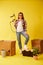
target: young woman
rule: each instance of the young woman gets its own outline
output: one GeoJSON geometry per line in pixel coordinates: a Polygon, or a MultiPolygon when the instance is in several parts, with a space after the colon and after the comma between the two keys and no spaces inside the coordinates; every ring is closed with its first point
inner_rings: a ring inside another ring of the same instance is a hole
{"type": "Polygon", "coordinates": [[[20,53],[22,53],[22,46],[21,37],[21,33],[26,39],[24,45],[24,50],[28,50],[27,47],[27,43],[29,39],[29,37],[27,33],[26,32],[26,20],[25,22],[23,14],[24,13],[20,12],[18,14],[18,20],[16,20],[15,25],[17,37],[18,43],[20,49],[20,53]]]}

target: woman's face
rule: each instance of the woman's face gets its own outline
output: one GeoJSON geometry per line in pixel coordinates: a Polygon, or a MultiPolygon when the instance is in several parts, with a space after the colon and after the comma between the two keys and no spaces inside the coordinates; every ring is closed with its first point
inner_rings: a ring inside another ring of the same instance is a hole
{"type": "Polygon", "coordinates": [[[23,15],[22,17],[22,14],[19,14],[18,17],[20,19],[22,19],[23,15]]]}

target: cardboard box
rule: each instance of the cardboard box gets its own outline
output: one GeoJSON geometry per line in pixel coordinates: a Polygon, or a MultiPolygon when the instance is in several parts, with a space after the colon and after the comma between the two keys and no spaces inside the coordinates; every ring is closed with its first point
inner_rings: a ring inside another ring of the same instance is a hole
{"type": "Polygon", "coordinates": [[[5,40],[1,40],[0,43],[0,52],[2,49],[6,51],[7,55],[10,55],[11,56],[16,54],[16,41],[10,41],[6,40],[5,42],[5,40]]]}
{"type": "Polygon", "coordinates": [[[33,39],[35,40],[31,40],[32,47],[38,48],[41,54],[42,52],[43,54],[43,40],[39,39],[33,39]]]}

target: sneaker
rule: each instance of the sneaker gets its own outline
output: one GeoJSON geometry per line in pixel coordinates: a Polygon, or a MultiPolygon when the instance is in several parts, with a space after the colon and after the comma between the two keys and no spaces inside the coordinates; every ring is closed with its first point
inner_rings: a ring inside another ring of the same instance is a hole
{"type": "Polygon", "coordinates": [[[27,45],[24,45],[24,49],[22,49],[28,51],[27,45]]]}

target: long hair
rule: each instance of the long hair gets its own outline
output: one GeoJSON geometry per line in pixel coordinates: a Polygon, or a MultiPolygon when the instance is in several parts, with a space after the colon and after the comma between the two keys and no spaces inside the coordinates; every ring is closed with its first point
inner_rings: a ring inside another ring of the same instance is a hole
{"type": "Polygon", "coordinates": [[[18,20],[19,18],[19,14],[22,14],[22,18],[24,21],[24,16],[22,12],[19,12],[18,15],[18,20]]]}

